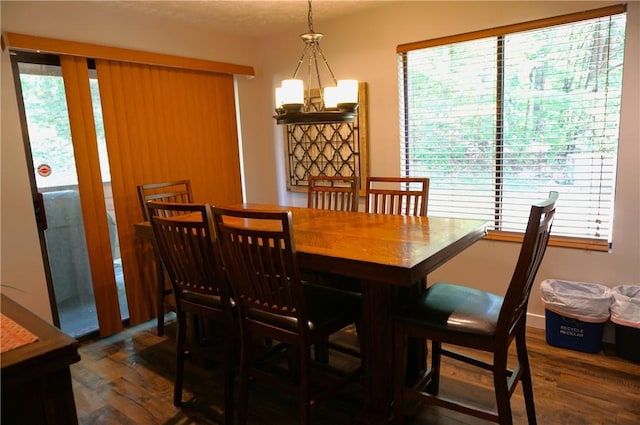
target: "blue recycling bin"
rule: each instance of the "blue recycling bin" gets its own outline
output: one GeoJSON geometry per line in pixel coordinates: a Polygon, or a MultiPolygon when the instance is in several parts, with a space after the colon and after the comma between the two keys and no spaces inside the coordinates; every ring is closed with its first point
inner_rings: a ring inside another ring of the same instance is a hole
{"type": "Polygon", "coordinates": [[[547,343],[554,346],[590,353],[596,353],[601,350],[604,325],[610,318],[611,292],[609,287],[600,284],[551,279],[547,279],[541,283],[541,295],[545,308],[545,331],[547,343]]]}

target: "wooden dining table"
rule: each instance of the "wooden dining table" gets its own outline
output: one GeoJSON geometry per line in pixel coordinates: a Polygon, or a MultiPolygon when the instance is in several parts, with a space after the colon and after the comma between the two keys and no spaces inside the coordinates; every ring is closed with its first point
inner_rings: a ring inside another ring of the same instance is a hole
{"type": "Polygon", "coordinates": [[[79,361],[78,341],[62,332],[4,294],[0,294],[0,308],[2,312],[2,352],[0,356],[1,370],[0,376],[2,405],[0,422],[4,424],[30,424],[73,425],[78,423],[70,370],[70,365],[79,361]]]}
{"type": "MultiPolygon", "coordinates": [[[[481,220],[375,214],[256,204],[231,205],[243,209],[292,210],[294,239],[300,267],[305,271],[331,274],[356,279],[361,283],[363,315],[359,331],[363,366],[364,401],[362,410],[353,421],[358,424],[384,424],[392,422],[392,366],[392,314],[397,300],[420,291],[426,276],[486,235],[486,222],[481,220]]],[[[137,236],[152,237],[149,223],[140,223],[135,225],[137,236]]],[[[425,358],[417,354],[418,361],[425,358]]]]}

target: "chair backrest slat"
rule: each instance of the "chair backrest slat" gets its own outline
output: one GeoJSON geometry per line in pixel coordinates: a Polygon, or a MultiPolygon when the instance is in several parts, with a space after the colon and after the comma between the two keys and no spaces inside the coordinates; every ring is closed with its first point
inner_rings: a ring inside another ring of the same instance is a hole
{"type": "Polygon", "coordinates": [[[429,178],[403,177],[368,177],[366,187],[365,211],[370,213],[383,214],[426,216],[428,203],[429,178]]]}
{"type": "Polygon", "coordinates": [[[358,211],[358,176],[310,176],[308,179],[308,208],[336,210],[339,211],[358,211]]]}

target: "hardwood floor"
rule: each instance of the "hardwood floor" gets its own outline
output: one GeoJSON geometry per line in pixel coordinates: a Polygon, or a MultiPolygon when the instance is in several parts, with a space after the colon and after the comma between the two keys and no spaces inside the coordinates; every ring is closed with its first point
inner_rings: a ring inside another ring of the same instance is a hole
{"type": "MultiPolygon", "coordinates": [[[[189,362],[186,367],[183,409],[175,408],[172,403],[175,323],[168,323],[165,337],[157,337],[154,320],[105,339],[83,342],[80,347],[81,361],[71,366],[75,399],[80,423],[95,425],[163,424],[168,425],[199,424],[218,424],[222,397],[220,384],[222,376],[214,365],[205,368],[189,362]]],[[[640,365],[616,357],[613,349],[607,347],[599,354],[590,354],[552,347],[546,344],[543,330],[529,329],[528,336],[538,423],[542,425],[635,425],[640,424],[640,365]]],[[[254,382],[250,391],[249,420],[251,424],[287,425],[297,423],[297,403],[295,399],[254,382]]],[[[464,393],[469,399],[491,404],[491,379],[488,374],[472,372],[468,366],[445,359],[443,369],[442,392],[464,393]]],[[[316,425],[333,425],[348,424],[351,417],[358,412],[360,387],[358,383],[354,383],[337,396],[322,403],[312,413],[312,422],[316,425]]],[[[443,409],[430,407],[419,409],[405,423],[432,425],[479,425],[487,422],[443,409]]],[[[519,386],[512,399],[515,424],[527,424],[521,390],[519,386]]],[[[347,332],[340,338],[353,341],[353,333],[347,332]]]]}

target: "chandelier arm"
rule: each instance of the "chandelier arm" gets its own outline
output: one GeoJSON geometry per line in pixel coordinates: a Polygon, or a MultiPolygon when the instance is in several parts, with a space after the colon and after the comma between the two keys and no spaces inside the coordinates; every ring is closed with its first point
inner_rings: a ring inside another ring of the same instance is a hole
{"type": "Polygon", "coordinates": [[[309,44],[305,44],[305,46],[297,64],[293,74],[292,79],[295,79],[298,73],[300,68],[303,63],[305,58],[308,54],[309,44]]]}
{"type": "Polygon", "coordinates": [[[337,85],[337,80],[330,66],[329,65],[327,60],[323,53],[321,48],[319,44],[317,44],[317,52],[320,57],[322,60],[332,79],[334,84],[337,85]]]}
{"type": "Polygon", "coordinates": [[[305,101],[305,109],[307,112],[311,111],[311,92],[312,72],[313,64],[316,63],[317,68],[317,59],[314,53],[313,48],[311,54],[309,57],[307,73],[307,81],[305,101]]]}
{"type": "Polygon", "coordinates": [[[319,96],[321,100],[321,110],[324,109],[324,105],[323,86],[322,84],[320,71],[318,63],[318,58],[316,54],[317,50],[319,49],[319,45],[314,46],[317,47],[313,50],[314,56],[313,55],[314,59],[315,70],[317,78],[318,88],[319,92],[319,96]]]}

